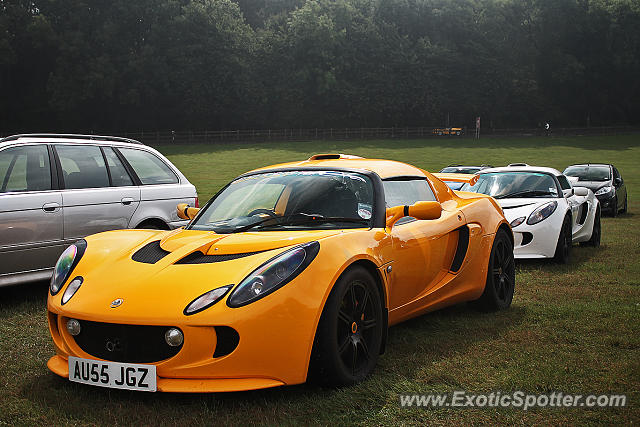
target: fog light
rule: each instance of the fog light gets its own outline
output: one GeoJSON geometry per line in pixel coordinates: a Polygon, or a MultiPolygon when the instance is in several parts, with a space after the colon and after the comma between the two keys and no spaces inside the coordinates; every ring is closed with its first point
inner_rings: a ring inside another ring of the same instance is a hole
{"type": "Polygon", "coordinates": [[[73,336],[76,336],[80,334],[81,330],[81,326],[79,321],[75,319],[69,319],[66,324],[66,328],[69,334],[73,336]]]}
{"type": "Polygon", "coordinates": [[[165,340],[169,346],[176,347],[182,345],[184,339],[183,334],[179,329],[175,328],[170,328],[172,329],[167,330],[165,334],[165,340]]]}

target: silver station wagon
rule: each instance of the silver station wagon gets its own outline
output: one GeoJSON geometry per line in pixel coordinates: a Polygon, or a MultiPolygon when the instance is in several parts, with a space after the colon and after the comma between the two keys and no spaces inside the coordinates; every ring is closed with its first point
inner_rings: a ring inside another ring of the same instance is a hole
{"type": "Polygon", "coordinates": [[[10,136],[0,140],[0,286],[49,278],[58,257],[69,244],[84,236],[113,229],[135,228],[174,229],[189,222],[178,218],[176,208],[178,203],[198,204],[196,189],[176,167],[157,151],[137,141],[115,137],[88,135],[31,134],[10,136]]]}

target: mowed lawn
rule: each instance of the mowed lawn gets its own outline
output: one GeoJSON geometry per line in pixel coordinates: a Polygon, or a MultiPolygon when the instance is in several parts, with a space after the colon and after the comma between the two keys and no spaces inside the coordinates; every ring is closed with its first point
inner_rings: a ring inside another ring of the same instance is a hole
{"type": "Polygon", "coordinates": [[[305,159],[315,153],[338,152],[404,161],[434,172],[451,163],[503,165],[514,161],[559,168],[575,162],[608,162],[617,165],[629,190],[629,212],[617,218],[604,218],[601,248],[574,247],[572,263],[564,267],[547,262],[518,262],[516,292],[511,309],[497,313],[481,313],[464,304],[426,315],[391,328],[387,349],[370,379],[353,387],[330,389],[307,385],[240,393],[198,395],[147,394],[104,389],[70,383],[47,371],[46,361],[55,352],[49,338],[45,315],[47,283],[0,289],[0,425],[69,425],[326,424],[534,424],[638,424],[640,413],[640,135],[609,137],[536,138],[481,140],[455,139],[318,142],[168,146],[159,147],[198,188],[201,205],[234,176],[251,169],[275,163],[305,159]],[[481,408],[443,409],[400,408],[399,393],[442,393],[456,390],[479,393],[524,391],[528,393],[627,394],[626,408],[516,409],[481,408]]]}

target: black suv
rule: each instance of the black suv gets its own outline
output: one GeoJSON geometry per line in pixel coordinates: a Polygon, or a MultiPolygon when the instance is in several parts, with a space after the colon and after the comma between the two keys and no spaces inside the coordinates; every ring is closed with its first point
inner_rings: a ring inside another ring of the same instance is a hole
{"type": "Polygon", "coordinates": [[[600,202],[602,211],[608,211],[613,217],[617,216],[618,212],[626,212],[628,203],[627,191],[622,178],[618,170],[612,164],[587,163],[589,164],[578,164],[569,166],[563,171],[564,176],[577,178],[578,183],[577,186],[587,187],[593,191],[600,202]]]}

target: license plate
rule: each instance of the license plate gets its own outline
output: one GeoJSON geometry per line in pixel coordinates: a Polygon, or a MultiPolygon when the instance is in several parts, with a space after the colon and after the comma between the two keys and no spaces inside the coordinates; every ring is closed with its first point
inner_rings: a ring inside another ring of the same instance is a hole
{"type": "Polygon", "coordinates": [[[68,360],[69,368],[69,380],[75,382],[110,388],[156,392],[156,366],[154,365],[111,362],[79,358],[70,356],[68,360]]]}

